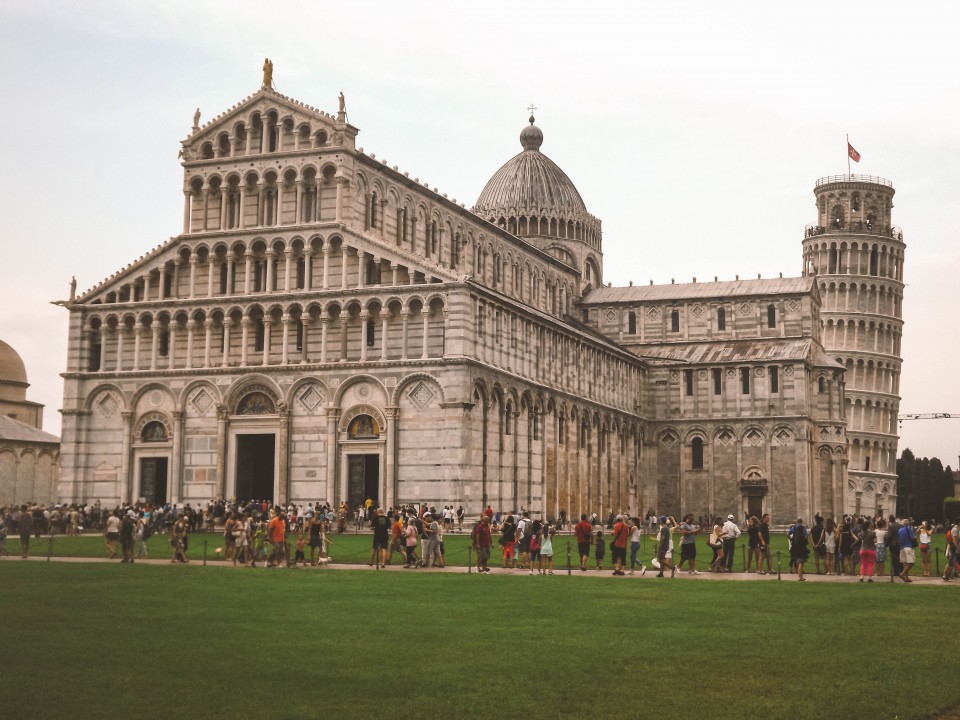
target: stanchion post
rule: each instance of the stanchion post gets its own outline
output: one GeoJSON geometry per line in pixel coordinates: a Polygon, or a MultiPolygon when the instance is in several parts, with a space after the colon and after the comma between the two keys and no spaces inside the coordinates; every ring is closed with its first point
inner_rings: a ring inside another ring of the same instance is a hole
{"type": "Polygon", "coordinates": [[[48,539],[47,562],[50,562],[52,553],[53,540],[53,536],[51,534],[48,539]]]}
{"type": "Polygon", "coordinates": [[[570,541],[568,540],[566,544],[567,566],[567,571],[569,577],[572,574],[571,561],[571,554],[570,541]]]}
{"type": "Polygon", "coordinates": [[[468,545],[467,551],[468,555],[468,565],[467,563],[468,571],[467,569],[468,574],[472,574],[472,545],[468,545]]]}
{"type": "Polygon", "coordinates": [[[936,571],[937,575],[940,575],[939,556],[938,550],[935,546],[931,548],[931,552],[934,554],[936,561],[936,571]]]}
{"type": "Polygon", "coordinates": [[[777,553],[777,579],[781,581],[781,555],[782,551],[778,550],[777,553]]]}
{"type": "Polygon", "coordinates": [[[207,566],[207,555],[208,541],[204,539],[203,546],[203,566],[207,566]]]}
{"type": "Polygon", "coordinates": [[[741,554],[743,570],[742,570],[745,574],[747,571],[746,549],[742,544],[740,548],[741,550],[741,554]]]}

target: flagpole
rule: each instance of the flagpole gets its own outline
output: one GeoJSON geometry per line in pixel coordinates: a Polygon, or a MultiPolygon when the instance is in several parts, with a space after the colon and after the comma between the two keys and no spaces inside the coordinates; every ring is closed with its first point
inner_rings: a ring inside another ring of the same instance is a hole
{"type": "Polygon", "coordinates": [[[847,151],[848,173],[848,179],[852,177],[850,162],[850,153],[849,149],[850,147],[849,140],[849,136],[847,133],[846,137],[847,145],[847,151]]]}

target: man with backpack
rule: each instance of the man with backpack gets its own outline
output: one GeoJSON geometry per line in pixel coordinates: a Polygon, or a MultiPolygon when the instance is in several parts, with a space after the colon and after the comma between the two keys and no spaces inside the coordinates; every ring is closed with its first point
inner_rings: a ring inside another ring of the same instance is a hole
{"type": "Polygon", "coordinates": [[[910,570],[915,563],[915,553],[914,548],[916,544],[916,538],[914,530],[910,524],[909,520],[903,520],[899,532],[899,557],[902,569],[898,576],[904,581],[908,583],[912,582],[909,576],[910,570]]]}

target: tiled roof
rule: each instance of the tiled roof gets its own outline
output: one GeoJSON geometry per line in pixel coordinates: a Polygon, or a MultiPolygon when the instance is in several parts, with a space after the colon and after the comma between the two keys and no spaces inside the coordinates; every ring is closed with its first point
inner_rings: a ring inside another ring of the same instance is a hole
{"type": "Polygon", "coordinates": [[[637,285],[625,287],[603,287],[592,290],[583,298],[584,304],[636,303],[658,301],[759,296],[777,296],[808,293],[814,286],[814,277],[804,277],[721,281],[660,285],[637,285]]]}
{"type": "Polygon", "coordinates": [[[26,442],[48,443],[59,444],[61,439],[32,426],[10,417],[0,415],[0,440],[26,442]]]}
{"type": "Polygon", "coordinates": [[[817,366],[842,367],[825,355],[818,345],[811,338],[773,339],[758,340],[754,339],[734,341],[669,343],[642,345],[625,344],[630,351],[643,358],[695,364],[740,363],[781,361],[808,361],[817,366]]]}

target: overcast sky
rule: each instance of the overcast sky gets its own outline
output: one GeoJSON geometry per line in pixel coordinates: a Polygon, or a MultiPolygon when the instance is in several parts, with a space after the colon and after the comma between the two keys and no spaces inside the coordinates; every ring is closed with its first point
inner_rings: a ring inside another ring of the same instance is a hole
{"type": "MultiPolygon", "coordinates": [[[[803,227],[816,219],[812,188],[819,177],[847,172],[845,134],[863,157],[853,172],[887,177],[896,189],[893,216],[907,240],[901,412],[960,412],[957,322],[958,297],[960,202],[960,53],[954,2],[739,1],[607,2],[356,2],[80,1],[0,0],[0,44],[4,167],[0,175],[0,241],[3,252],[0,336],[23,355],[31,385],[27,398],[46,404],[45,430],[59,434],[67,312],[48,303],[67,296],[71,274],[84,291],[181,230],[183,174],[176,155],[198,105],[204,123],[260,88],[262,58],[271,57],[278,91],[329,112],[336,112],[338,92],[344,91],[350,122],[361,129],[357,144],[471,207],[488,178],[517,151],[531,101],[545,138],[542,148],[577,185],[589,210],[603,221],[606,280],[621,284],[800,274],[803,227]]],[[[904,421],[900,447],[958,466],[960,420],[904,421]]]]}

